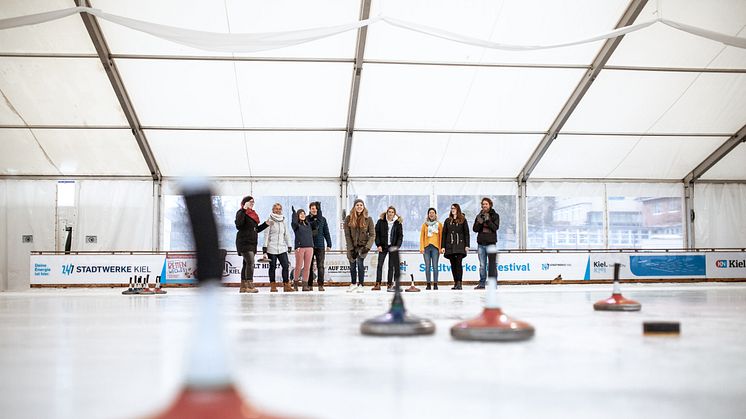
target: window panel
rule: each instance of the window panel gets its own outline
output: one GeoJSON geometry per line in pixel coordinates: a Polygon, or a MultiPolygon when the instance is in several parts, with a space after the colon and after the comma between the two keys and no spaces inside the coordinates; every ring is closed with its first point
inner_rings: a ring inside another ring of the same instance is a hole
{"type": "Polygon", "coordinates": [[[350,212],[355,199],[359,198],[363,200],[374,223],[376,223],[382,214],[386,211],[389,206],[394,206],[403,220],[403,239],[402,250],[419,250],[419,243],[421,227],[427,216],[427,212],[430,205],[430,195],[359,195],[351,194],[347,196],[349,197],[348,207],[350,212]]]}

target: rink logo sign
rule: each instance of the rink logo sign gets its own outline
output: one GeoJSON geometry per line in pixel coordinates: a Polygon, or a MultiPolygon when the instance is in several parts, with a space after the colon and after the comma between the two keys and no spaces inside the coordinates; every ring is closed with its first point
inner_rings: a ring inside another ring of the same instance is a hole
{"type": "Polygon", "coordinates": [[[128,266],[105,265],[79,265],[67,264],[62,266],[62,274],[68,276],[74,273],[78,274],[93,273],[123,273],[127,274],[132,273],[151,273],[151,270],[149,266],[140,266],[138,265],[134,266],[126,265],[128,266]]]}
{"type": "Polygon", "coordinates": [[[74,265],[72,264],[62,265],[62,274],[65,275],[71,275],[73,271],[74,265]]]}
{"type": "Polygon", "coordinates": [[[717,260],[714,265],[718,268],[746,268],[746,260],[717,260]]]}
{"type": "Polygon", "coordinates": [[[541,268],[544,272],[545,271],[549,270],[550,266],[550,264],[548,263],[542,263],[541,268]]]}

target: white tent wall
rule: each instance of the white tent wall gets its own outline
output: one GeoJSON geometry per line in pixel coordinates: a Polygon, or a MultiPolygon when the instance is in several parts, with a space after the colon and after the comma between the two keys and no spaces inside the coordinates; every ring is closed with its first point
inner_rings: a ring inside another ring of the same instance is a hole
{"type": "Polygon", "coordinates": [[[56,208],[57,182],[44,180],[7,180],[5,191],[6,215],[7,225],[5,234],[7,262],[7,290],[22,290],[29,288],[29,255],[31,251],[51,250],[55,248],[56,208]],[[33,235],[33,243],[22,243],[23,235],[33,235]]]}
{"type": "Polygon", "coordinates": [[[77,228],[72,249],[89,251],[98,250],[120,250],[149,251],[155,249],[153,234],[154,210],[153,181],[95,180],[79,180],[78,219],[77,228]],[[96,243],[90,243],[86,241],[86,236],[96,236],[96,243]]]}
{"type": "Polygon", "coordinates": [[[6,198],[6,180],[0,180],[0,292],[7,290],[8,286],[7,275],[8,274],[7,267],[7,235],[6,198]]]}
{"type": "Polygon", "coordinates": [[[720,184],[696,183],[694,191],[694,204],[695,216],[694,225],[696,246],[702,248],[746,247],[746,200],[746,184],[720,184]]]}

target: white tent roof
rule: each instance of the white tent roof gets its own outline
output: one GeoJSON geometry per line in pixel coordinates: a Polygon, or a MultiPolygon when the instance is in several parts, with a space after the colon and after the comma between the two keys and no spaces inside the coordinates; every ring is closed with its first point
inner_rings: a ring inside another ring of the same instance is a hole
{"type": "MultiPolygon", "coordinates": [[[[370,24],[359,42],[357,29],[298,45],[250,53],[207,51],[178,44],[96,17],[122,85],[117,88],[109,79],[80,13],[44,23],[0,30],[0,176],[152,176],[147,157],[132,130],[133,124],[117,95],[126,92],[146,146],[152,150],[156,172],[166,177],[199,172],[218,177],[341,177],[348,157],[350,178],[517,178],[533,157],[539,160],[529,175],[535,179],[631,179],[682,180],[715,152],[717,160],[701,178],[711,180],[746,180],[746,151],[743,144],[724,154],[717,150],[746,125],[746,50],[672,28],[660,22],[625,36],[583,96],[573,104],[573,92],[609,41],[602,40],[569,47],[529,51],[508,51],[454,42],[380,21],[370,24]],[[569,117],[551,140],[552,125],[571,103],[569,117]],[[363,51],[358,88],[355,82],[356,53],[363,51]],[[349,138],[349,158],[344,152],[349,138]]],[[[626,12],[640,2],[624,0],[528,1],[369,1],[371,17],[389,17],[478,40],[534,46],[583,39],[613,30],[626,12]]],[[[203,1],[91,0],[91,6],[105,13],[186,29],[225,34],[278,32],[334,26],[361,20],[361,3],[342,0],[265,2],[237,0],[203,1]]],[[[665,0],[648,2],[631,24],[661,18],[742,39],[746,36],[746,1],[665,0]]],[[[0,20],[73,7],[71,0],[39,1],[5,0],[0,11],[0,20]]]]}

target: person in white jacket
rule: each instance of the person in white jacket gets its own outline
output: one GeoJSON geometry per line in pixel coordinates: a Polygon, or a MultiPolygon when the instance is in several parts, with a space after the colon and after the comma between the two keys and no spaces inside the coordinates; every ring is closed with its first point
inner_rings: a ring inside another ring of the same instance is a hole
{"type": "Polygon", "coordinates": [[[289,232],[290,228],[289,224],[282,213],[282,205],[279,203],[274,203],[269,219],[273,221],[270,227],[265,229],[263,252],[268,255],[270,261],[269,272],[269,276],[271,288],[270,292],[277,292],[276,286],[275,273],[278,259],[282,268],[283,288],[283,292],[291,292],[295,291],[289,282],[289,266],[288,253],[292,251],[292,242],[289,232]]]}

